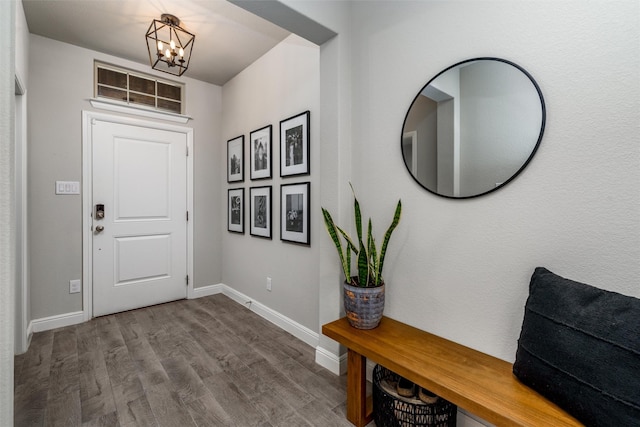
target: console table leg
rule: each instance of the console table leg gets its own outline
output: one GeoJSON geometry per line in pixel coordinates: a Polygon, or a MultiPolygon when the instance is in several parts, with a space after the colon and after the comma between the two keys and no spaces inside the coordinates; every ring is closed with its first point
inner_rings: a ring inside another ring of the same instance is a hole
{"type": "Polygon", "coordinates": [[[366,358],[353,350],[349,349],[347,356],[347,419],[357,427],[363,427],[371,421],[372,417],[371,407],[366,394],[366,358]]]}

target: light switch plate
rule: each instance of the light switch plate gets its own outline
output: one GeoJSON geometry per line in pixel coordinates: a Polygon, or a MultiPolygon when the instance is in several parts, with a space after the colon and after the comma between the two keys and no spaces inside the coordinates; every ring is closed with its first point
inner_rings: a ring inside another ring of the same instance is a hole
{"type": "Polygon", "coordinates": [[[57,195],[71,195],[80,194],[80,183],[76,181],[56,181],[55,189],[57,195]]]}

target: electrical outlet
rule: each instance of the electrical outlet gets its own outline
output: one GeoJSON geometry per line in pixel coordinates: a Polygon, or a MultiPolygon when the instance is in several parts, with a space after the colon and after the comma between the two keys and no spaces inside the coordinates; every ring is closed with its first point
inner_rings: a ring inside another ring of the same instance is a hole
{"type": "Polygon", "coordinates": [[[81,280],[70,280],[69,283],[69,293],[71,294],[73,293],[77,293],[81,292],[81,280]]]}
{"type": "Polygon", "coordinates": [[[272,289],[272,279],[269,277],[267,277],[266,288],[269,291],[273,290],[272,289]]]}

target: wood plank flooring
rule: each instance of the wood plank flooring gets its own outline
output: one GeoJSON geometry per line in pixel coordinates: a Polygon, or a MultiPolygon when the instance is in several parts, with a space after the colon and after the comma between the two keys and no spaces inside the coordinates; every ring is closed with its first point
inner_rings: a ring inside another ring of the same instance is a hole
{"type": "Polygon", "coordinates": [[[162,426],[177,427],[200,426],[350,426],[345,417],[346,377],[334,375],[313,362],[315,350],[222,294],[193,300],[183,300],[98,318],[82,324],[34,334],[28,352],[15,358],[15,426],[162,426]]]}

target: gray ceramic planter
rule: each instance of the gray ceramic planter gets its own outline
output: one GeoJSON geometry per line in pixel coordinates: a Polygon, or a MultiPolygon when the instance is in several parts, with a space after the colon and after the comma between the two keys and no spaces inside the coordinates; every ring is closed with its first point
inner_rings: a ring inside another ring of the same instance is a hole
{"type": "Polygon", "coordinates": [[[385,285],[377,287],[359,287],[350,285],[344,282],[344,306],[347,318],[351,326],[360,329],[372,329],[378,326],[383,314],[385,299],[385,285]]]}

